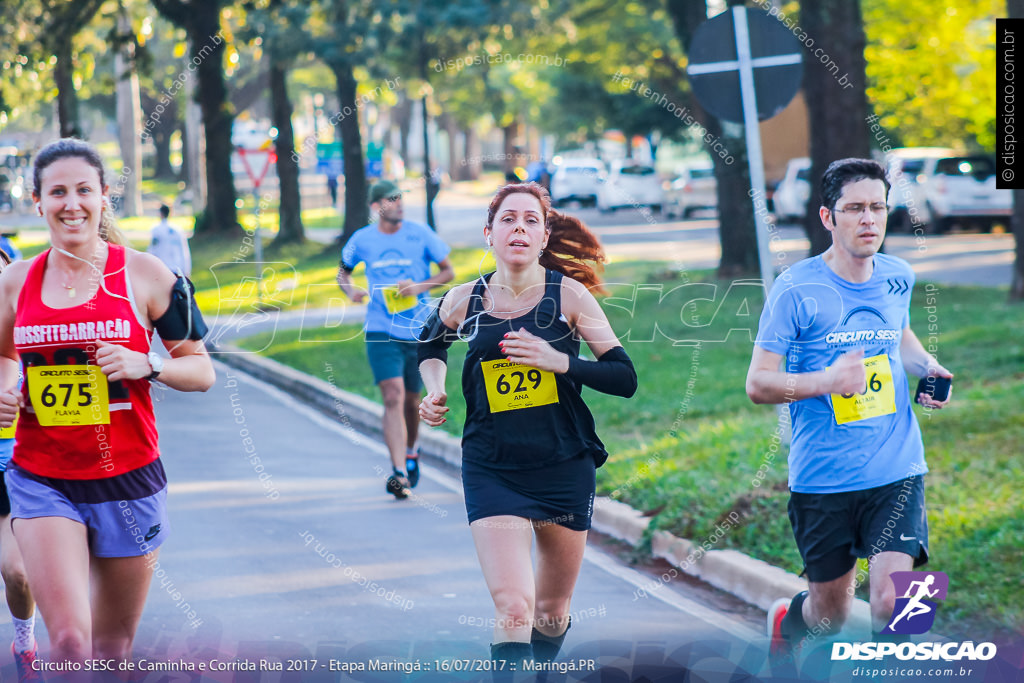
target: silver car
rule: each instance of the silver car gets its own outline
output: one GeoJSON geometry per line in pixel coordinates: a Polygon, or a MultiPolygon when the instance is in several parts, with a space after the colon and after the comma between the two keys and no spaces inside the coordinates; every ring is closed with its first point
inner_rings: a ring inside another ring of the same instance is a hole
{"type": "Polygon", "coordinates": [[[665,184],[665,212],[668,217],[680,216],[686,218],[695,210],[717,208],[717,181],[715,176],[713,162],[692,162],[681,168],[678,177],[665,184]]]}
{"type": "Polygon", "coordinates": [[[605,166],[600,160],[591,158],[566,158],[556,168],[551,180],[550,194],[553,205],[557,207],[569,201],[578,201],[586,205],[596,205],[599,190],[605,174],[605,166]]]}
{"type": "Polygon", "coordinates": [[[997,223],[1007,224],[1012,213],[1012,191],[996,189],[995,162],[989,156],[945,154],[925,157],[919,161],[899,159],[900,172],[894,172],[890,163],[890,179],[892,186],[890,193],[890,228],[894,230],[919,231],[926,233],[941,233],[949,231],[954,225],[977,226],[990,230],[997,223]]]}
{"type": "Polygon", "coordinates": [[[805,216],[811,192],[810,178],[811,162],[808,157],[798,157],[790,160],[787,165],[784,177],[775,189],[773,199],[776,216],[779,222],[801,222],[805,216]]]}

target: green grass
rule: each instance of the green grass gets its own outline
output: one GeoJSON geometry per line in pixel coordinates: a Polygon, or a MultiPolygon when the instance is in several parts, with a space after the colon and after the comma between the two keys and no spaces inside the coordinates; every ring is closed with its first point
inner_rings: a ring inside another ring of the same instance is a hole
{"type": "MultiPolygon", "coordinates": [[[[652,514],[653,526],[701,542],[714,534],[715,527],[734,510],[744,516],[742,525],[724,535],[715,548],[736,548],[799,574],[801,565],[785,510],[788,498],[785,445],[775,454],[772,437],[777,423],[775,409],[751,404],[744,393],[744,381],[761,304],[759,289],[736,283],[720,282],[700,273],[687,288],[682,274],[665,270],[665,264],[623,263],[608,267],[608,282],[650,283],[640,288],[616,284],[602,304],[636,364],[641,388],[631,401],[587,391],[585,396],[612,456],[598,474],[598,491],[652,514]],[[756,478],[763,464],[764,479],[756,478]]],[[[930,416],[915,405],[923,431],[929,465],[928,496],[931,530],[931,569],[948,572],[952,586],[935,630],[950,634],[1013,632],[1024,628],[1024,606],[1020,597],[1020,568],[1024,562],[1024,517],[1018,495],[1024,476],[1020,445],[1024,440],[1020,406],[1024,404],[1024,315],[1006,303],[1003,290],[944,286],[926,303],[923,283],[917,285],[912,306],[912,325],[926,346],[930,343],[926,305],[936,304],[938,359],[956,374],[953,405],[930,416]]],[[[330,329],[286,331],[250,338],[242,344],[315,376],[325,378],[325,362],[330,362],[342,388],[379,401],[365,358],[364,346],[358,325],[330,329]]],[[[458,397],[465,346],[457,343],[450,352],[447,384],[452,411],[445,431],[460,434],[465,403],[458,397]]]]}
{"type": "MultiPolygon", "coordinates": [[[[319,308],[339,308],[349,301],[335,284],[340,253],[336,250],[316,242],[311,242],[279,248],[271,246],[271,241],[265,238],[261,273],[263,277],[263,301],[284,310],[319,308]]],[[[205,314],[228,314],[240,310],[250,310],[257,300],[252,238],[227,240],[205,240],[193,246],[193,280],[197,290],[196,300],[205,314]]],[[[450,254],[459,281],[471,278],[479,272],[484,251],[479,249],[459,249],[450,254]]],[[[365,268],[361,264],[352,275],[355,286],[366,288],[365,268]]],[[[483,265],[493,263],[488,255],[483,265]]]]}

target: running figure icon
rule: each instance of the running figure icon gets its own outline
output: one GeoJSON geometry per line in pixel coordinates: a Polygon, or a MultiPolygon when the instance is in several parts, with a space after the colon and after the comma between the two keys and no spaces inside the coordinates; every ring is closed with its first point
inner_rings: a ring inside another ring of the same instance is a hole
{"type": "Polygon", "coordinates": [[[923,598],[935,597],[941,590],[937,587],[933,590],[928,590],[935,580],[934,575],[928,574],[924,580],[911,582],[903,598],[910,598],[902,611],[888,625],[888,630],[893,631],[895,624],[905,617],[908,622],[915,616],[929,613],[935,608],[931,605],[922,602],[923,598]],[[916,589],[916,594],[912,594],[916,589]]]}

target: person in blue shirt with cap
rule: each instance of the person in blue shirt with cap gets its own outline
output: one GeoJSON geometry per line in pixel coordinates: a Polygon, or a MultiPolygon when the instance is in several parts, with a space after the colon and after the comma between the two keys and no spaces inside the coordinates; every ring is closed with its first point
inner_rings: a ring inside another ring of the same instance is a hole
{"type": "Polygon", "coordinates": [[[381,180],[370,189],[370,208],[379,220],[356,231],[343,248],[337,279],[339,286],[356,304],[367,299],[367,292],[352,285],[351,274],[358,264],[365,263],[369,298],[364,327],[368,359],[384,403],[383,434],[393,464],[393,473],[387,478],[386,491],[399,499],[406,498],[419,479],[417,441],[422,384],[418,368],[417,347],[420,330],[431,310],[428,301],[428,290],[453,280],[454,270],[448,256],[451,249],[427,226],[404,219],[401,189],[391,181],[381,180]],[[432,264],[438,264],[438,272],[431,274],[432,264]]]}

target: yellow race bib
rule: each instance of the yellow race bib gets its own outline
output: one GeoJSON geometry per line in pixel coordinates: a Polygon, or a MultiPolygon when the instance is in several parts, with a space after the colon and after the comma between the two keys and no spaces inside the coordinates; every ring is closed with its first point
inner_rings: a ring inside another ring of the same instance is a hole
{"type": "Polygon", "coordinates": [[[485,361],[481,363],[490,410],[493,413],[558,403],[558,396],[556,380],[553,373],[501,359],[492,361],[485,361]]]}
{"type": "Polygon", "coordinates": [[[389,314],[393,315],[407,311],[416,307],[419,301],[416,296],[403,296],[399,295],[397,287],[387,287],[382,290],[386,307],[389,314]]]}
{"type": "Polygon", "coordinates": [[[0,439],[11,439],[15,438],[16,430],[17,425],[20,418],[20,411],[15,417],[13,422],[11,426],[7,428],[0,428],[0,439]]]}
{"type": "Polygon", "coordinates": [[[867,390],[862,394],[831,394],[832,404],[836,422],[840,425],[895,413],[895,393],[890,362],[887,353],[863,359],[867,377],[867,390]]]}
{"type": "Polygon", "coordinates": [[[61,365],[57,366],[33,366],[26,369],[30,401],[41,426],[73,426],[110,424],[108,381],[99,366],[85,365],[61,365]]]}

